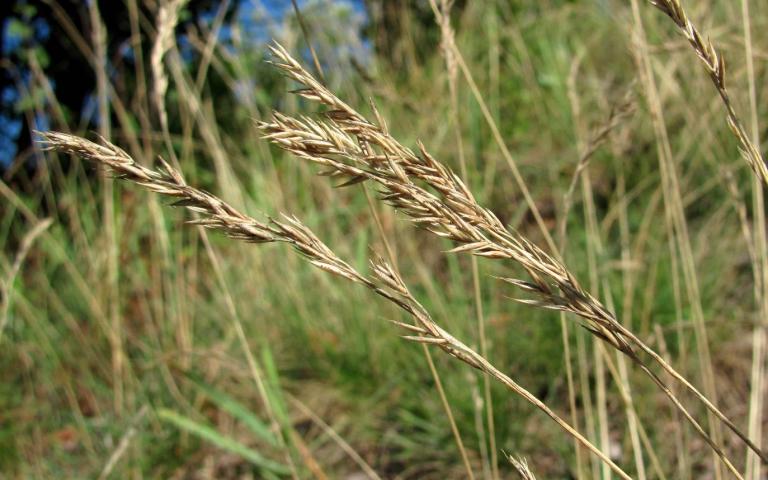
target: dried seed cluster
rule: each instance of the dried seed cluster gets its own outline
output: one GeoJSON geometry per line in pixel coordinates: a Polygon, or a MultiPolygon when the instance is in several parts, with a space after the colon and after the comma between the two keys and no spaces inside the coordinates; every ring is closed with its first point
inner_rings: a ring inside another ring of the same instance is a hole
{"type": "Polygon", "coordinates": [[[751,139],[746,129],[737,114],[726,87],[725,74],[725,60],[717,51],[709,39],[705,40],[688,16],[679,0],[650,0],[651,4],[664,13],[674,22],[690,44],[704,65],[726,109],[728,125],[738,141],[741,154],[755,173],[768,186],[768,168],[760,150],[751,139]]]}
{"type": "Polygon", "coordinates": [[[691,392],[750,448],[768,462],[768,457],[713,404],[659,355],[618,321],[613,314],[579,284],[575,278],[561,262],[518,233],[508,230],[491,211],[479,205],[457,174],[431,156],[421,143],[416,153],[392,137],[373,102],[371,106],[377,121],[370,121],[344,102],[318,81],[279,44],[270,47],[275,59],[271,62],[287,76],[304,87],[293,92],[329,108],[322,119],[296,118],[275,112],[271,122],[258,122],[265,138],[299,158],[323,166],[322,175],[346,178],[344,186],[368,180],[378,185],[381,198],[406,216],[418,226],[458,244],[451,252],[465,252],[484,257],[514,261],[528,273],[530,279],[501,278],[534,297],[517,301],[541,308],[574,313],[581,321],[582,326],[627,356],[641,368],[668,397],[736,477],[742,477],[721,448],[692,416],[661,379],[638,354],[642,351],[691,392]]]}

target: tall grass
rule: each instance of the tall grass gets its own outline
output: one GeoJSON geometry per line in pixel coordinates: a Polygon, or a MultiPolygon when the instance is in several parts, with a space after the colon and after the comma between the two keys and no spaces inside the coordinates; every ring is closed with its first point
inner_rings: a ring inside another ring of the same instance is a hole
{"type": "MultiPolygon", "coordinates": [[[[104,111],[115,121],[98,145],[82,138],[82,130],[61,115],[47,141],[63,154],[48,153],[42,176],[28,179],[22,170],[2,184],[4,231],[2,349],[3,376],[0,469],[15,477],[76,476],[129,477],[274,475],[331,479],[360,472],[369,478],[503,478],[527,467],[506,454],[525,455],[539,478],[760,478],[763,430],[765,251],[759,120],[766,114],[759,101],[765,26],[760,5],[745,0],[739,5],[684,6],[678,2],[611,3],[611,9],[564,2],[494,2],[451,9],[450,2],[430,2],[437,28],[424,28],[414,8],[403,9],[400,66],[374,56],[369,65],[350,64],[329,9],[310,1],[283,31],[271,61],[289,77],[286,81],[262,61],[266,46],[253,49],[235,30],[231,46],[218,44],[224,6],[210,24],[186,32],[200,62],[184,63],[173,34],[182,3],[169,2],[148,18],[135,2],[127,2],[137,53],[134,90],[106,76],[95,9],[84,29],[61,8],[57,16],[94,67],[104,111]],[[164,209],[161,200],[134,188],[96,182],[80,156],[109,167],[120,177],[180,201],[196,228],[179,228],[182,214],[164,209]],[[205,226],[245,241],[290,243],[307,261],[270,246],[257,248],[206,233],[205,226]],[[302,52],[307,41],[316,51],[317,78],[288,52],[302,52]],[[312,271],[311,264],[366,288],[353,288],[312,271]],[[426,356],[397,333],[429,350],[448,354],[426,356]],[[303,220],[277,219],[278,212],[296,213],[303,220]],[[37,193],[16,189],[14,185],[41,185],[37,193]],[[746,169],[737,145],[758,176],[746,169]],[[243,92],[257,78],[258,89],[243,92]]],[[[39,110],[57,111],[55,92],[50,90],[39,110]]]]}

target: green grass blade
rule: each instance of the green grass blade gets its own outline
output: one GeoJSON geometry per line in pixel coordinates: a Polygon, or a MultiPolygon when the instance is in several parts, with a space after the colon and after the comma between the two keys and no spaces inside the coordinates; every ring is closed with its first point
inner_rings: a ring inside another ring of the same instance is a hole
{"type": "Polygon", "coordinates": [[[289,425],[289,417],[284,399],[281,394],[278,371],[271,351],[266,345],[262,350],[262,364],[265,371],[267,392],[271,404],[281,424],[285,425],[289,425]]]}
{"type": "Polygon", "coordinates": [[[240,421],[246,426],[260,439],[266,442],[273,447],[279,447],[279,443],[267,425],[255,415],[244,405],[225,393],[205,383],[200,379],[190,375],[189,378],[191,382],[207,396],[221,409],[227,412],[240,421]]]}
{"type": "Polygon", "coordinates": [[[210,426],[195,421],[189,418],[167,409],[160,409],[156,411],[159,418],[208,442],[223,450],[239,455],[261,469],[279,474],[288,474],[290,471],[286,466],[266,458],[254,450],[242,444],[231,438],[222,435],[210,426]]]}

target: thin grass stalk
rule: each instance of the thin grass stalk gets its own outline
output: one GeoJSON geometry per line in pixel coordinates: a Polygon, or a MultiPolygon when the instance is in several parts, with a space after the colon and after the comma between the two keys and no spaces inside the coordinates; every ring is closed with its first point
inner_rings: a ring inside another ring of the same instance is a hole
{"type": "MultiPolygon", "coordinates": [[[[680,260],[675,241],[672,215],[668,208],[664,208],[664,218],[667,235],[667,246],[670,257],[670,268],[672,280],[672,286],[675,311],[675,330],[679,352],[678,354],[679,358],[678,362],[683,365],[688,365],[688,359],[687,336],[683,327],[685,316],[684,312],[682,286],[680,278],[681,274],[680,260]]],[[[686,479],[690,474],[689,470],[693,464],[687,452],[688,441],[684,441],[679,445],[680,457],[678,463],[680,471],[681,479],[686,479]]],[[[682,424],[681,429],[683,440],[689,439],[688,433],[687,424],[682,424]]],[[[679,420],[680,414],[677,410],[673,409],[675,413],[675,421],[679,420]]]]}
{"type": "Polygon", "coordinates": [[[309,49],[314,66],[318,76],[324,82],[324,73],[320,62],[314,47],[313,42],[311,42],[309,32],[303,16],[300,11],[299,7],[295,0],[291,0],[292,6],[294,11],[300,28],[309,49]]]}
{"type": "MultiPolygon", "coordinates": [[[[104,297],[104,303],[108,306],[110,322],[109,338],[112,354],[114,409],[118,416],[122,414],[124,407],[124,383],[125,355],[123,350],[122,327],[120,316],[120,300],[117,296],[118,264],[118,244],[116,236],[113,182],[102,182],[102,209],[107,257],[106,279],[104,297]]],[[[89,2],[88,7],[92,37],[99,121],[98,126],[99,134],[105,138],[111,137],[109,98],[109,83],[107,69],[107,33],[100,14],[97,2],[89,2]]]]}
{"type": "Polygon", "coordinates": [[[51,218],[47,218],[34,224],[26,234],[22,238],[17,252],[7,272],[0,281],[0,344],[2,344],[4,332],[9,320],[12,302],[14,294],[14,286],[17,276],[21,270],[23,264],[35,240],[48,229],[53,221],[51,218]]]}
{"type": "Polygon", "coordinates": [[[508,459],[520,476],[521,480],[536,480],[535,476],[530,469],[526,460],[522,457],[516,458],[510,455],[508,459]]]}
{"type": "MultiPolygon", "coordinates": [[[[151,126],[154,112],[160,123],[160,132],[166,153],[174,165],[179,166],[179,161],[170,139],[166,95],[169,83],[163,62],[164,58],[175,42],[175,31],[184,2],[179,0],[173,0],[160,3],[155,20],[155,37],[151,45],[150,58],[151,90],[147,98],[147,121],[150,131],[155,130],[151,126]]],[[[187,274],[186,265],[178,263],[171,253],[171,233],[166,229],[163,212],[156,196],[150,196],[149,207],[158,237],[163,265],[168,273],[156,275],[156,282],[168,293],[163,303],[157,307],[161,314],[171,319],[171,323],[177,325],[176,339],[183,351],[188,352],[192,344],[192,329],[184,308],[187,303],[183,298],[182,282],[187,274]]],[[[169,370],[165,374],[167,384],[172,386],[172,391],[181,392],[169,370]]],[[[191,360],[190,355],[182,355],[181,362],[183,368],[189,368],[191,360]]],[[[144,160],[151,164],[153,145],[144,160]]],[[[203,244],[206,244],[205,232],[198,228],[203,244]]],[[[212,260],[215,272],[216,262],[212,260]]]]}
{"type": "MultiPolygon", "coordinates": [[[[151,109],[147,86],[147,77],[145,69],[145,61],[142,38],[142,33],[140,25],[138,0],[127,0],[126,4],[131,35],[131,47],[134,51],[135,59],[134,65],[136,82],[136,98],[135,102],[139,107],[136,112],[141,126],[141,131],[146,132],[152,131],[150,114],[151,109]]],[[[151,154],[147,155],[152,149],[152,143],[147,134],[142,138],[144,147],[145,158],[154,158],[151,154]]]]}
{"type": "Polygon", "coordinates": [[[504,159],[533,216],[552,254],[559,258],[559,253],[553,239],[520,171],[514,158],[506,144],[495,120],[478,87],[470,70],[457,46],[453,43],[452,48],[456,63],[465,79],[475,100],[480,108],[481,112],[504,159]]]}
{"type": "MultiPolygon", "coordinates": [[[[467,380],[470,385],[471,394],[473,409],[473,418],[476,432],[478,439],[478,448],[483,469],[483,479],[490,479],[491,473],[488,450],[488,446],[486,440],[485,418],[483,414],[484,408],[484,402],[478,385],[477,378],[473,372],[467,372],[467,380]]],[[[581,448],[580,444],[574,440],[576,448],[581,448]]]]}
{"type": "MultiPolygon", "coordinates": [[[[142,132],[152,132],[152,98],[147,85],[147,76],[139,15],[139,6],[137,0],[130,0],[126,2],[131,33],[131,45],[136,56],[135,62],[136,94],[136,114],[140,123],[142,132]]],[[[154,228],[153,232],[156,237],[155,243],[159,245],[159,261],[163,266],[162,271],[172,272],[172,264],[170,240],[164,219],[164,213],[160,206],[156,197],[150,195],[148,207],[154,228]]],[[[154,157],[154,145],[149,135],[142,135],[141,144],[142,148],[138,160],[143,162],[147,162],[154,157]]],[[[165,285],[167,276],[154,274],[152,280],[152,288],[158,291],[165,289],[171,291],[172,287],[165,285]]],[[[166,315],[164,311],[165,304],[170,302],[164,302],[154,307],[157,311],[156,315],[159,319],[166,315]]]]}
{"type": "Polygon", "coordinates": [[[288,394],[288,399],[305,415],[314,423],[346,453],[371,480],[382,480],[380,476],[373,469],[354,449],[351,445],[340,436],[333,427],[328,424],[305,404],[295,397],[288,394]]]}
{"type": "MultiPolygon", "coordinates": [[[[579,161],[574,178],[578,175],[581,187],[583,211],[587,235],[587,261],[589,276],[589,291],[599,291],[599,277],[596,257],[599,247],[599,241],[592,199],[591,184],[587,163],[579,161]]],[[[610,444],[607,405],[607,399],[604,362],[600,347],[597,342],[593,342],[593,349],[595,388],[595,395],[598,421],[597,430],[601,448],[607,455],[610,451],[610,444]]],[[[580,105],[576,97],[575,81],[577,70],[584,56],[579,54],[572,63],[571,72],[567,80],[569,96],[575,127],[579,154],[581,158],[588,158],[582,153],[585,149],[583,140],[585,136],[580,120],[580,105]]],[[[610,480],[610,471],[603,466],[600,477],[604,480],[610,480]]],[[[566,205],[565,215],[569,214],[566,205]]],[[[567,221],[564,215],[563,221],[567,221]]],[[[575,187],[574,183],[570,184],[575,187]]]]}
{"type": "MultiPolygon", "coordinates": [[[[626,371],[626,362],[624,362],[625,373],[620,371],[622,367],[618,360],[625,358],[618,352],[614,352],[617,360],[618,361],[614,362],[609,351],[606,350],[604,345],[599,346],[607,367],[617,384],[617,388],[628,415],[632,417],[633,421],[636,426],[636,432],[649,457],[652,467],[656,476],[661,480],[666,480],[666,476],[663,471],[658,455],[655,453],[653,445],[638,415],[633,402],[628,382],[621,381],[622,378],[627,378],[628,374],[626,371]]],[[[642,453],[643,450],[637,449],[635,453],[642,453]]],[[[636,459],[636,464],[643,462],[636,459]]]]}
{"type": "MultiPolygon", "coordinates": [[[[456,140],[456,145],[461,175],[464,182],[468,183],[467,161],[465,157],[461,124],[461,118],[459,113],[457,76],[458,70],[455,55],[456,48],[455,41],[455,33],[451,24],[450,15],[454,0],[441,0],[439,9],[435,0],[430,0],[430,5],[441,32],[441,49],[445,61],[448,80],[450,106],[453,119],[453,133],[456,140]]],[[[492,478],[498,479],[499,475],[493,403],[489,376],[483,376],[483,391],[490,456],[490,463],[492,478]]],[[[481,355],[488,358],[488,345],[482,299],[477,258],[473,256],[470,260],[476,320],[478,325],[478,335],[481,355]]]]}
{"type": "MultiPolygon", "coordinates": [[[[465,448],[462,437],[455,419],[452,408],[445,392],[441,377],[436,367],[430,351],[426,345],[421,345],[430,373],[435,383],[435,387],[438,393],[443,409],[445,413],[465,469],[470,480],[474,480],[474,473],[465,448]]],[[[366,186],[363,184],[361,187],[365,194],[368,206],[382,240],[390,262],[394,265],[397,257],[386,235],[378,213],[366,186]]]]}
{"type": "MultiPolygon", "coordinates": [[[[689,458],[689,452],[687,447],[689,438],[687,425],[680,421],[680,414],[677,410],[673,410],[675,417],[675,441],[677,460],[677,468],[679,480],[690,480],[692,472],[692,463],[689,458]]],[[[659,348],[663,357],[668,358],[670,357],[666,342],[664,338],[663,332],[659,324],[654,324],[654,332],[659,343],[659,348]]]]}
{"type": "Polygon", "coordinates": [[[213,60],[214,53],[221,37],[220,34],[223,27],[226,14],[229,11],[231,0],[223,0],[219,6],[213,21],[203,49],[200,53],[201,55],[200,64],[197,71],[194,84],[196,93],[199,97],[203,89],[210,65],[213,60]]]}
{"type": "MultiPolygon", "coordinates": [[[[764,397],[766,346],[766,322],[768,322],[768,238],[766,238],[766,220],[763,184],[759,178],[753,177],[752,188],[753,192],[754,232],[755,255],[753,259],[755,283],[755,296],[759,314],[758,321],[753,330],[752,337],[753,356],[751,369],[750,394],[748,420],[748,436],[760,447],[762,440],[763,407],[765,402],[764,397]]],[[[753,145],[760,146],[755,72],[750,9],[750,0],[741,0],[742,21],[744,33],[745,53],[747,71],[751,137],[753,145]]],[[[746,458],[745,479],[750,480],[759,480],[761,470],[759,457],[749,450],[746,458]]]]}
{"type": "MultiPolygon", "coordinates": [[[[595,410],[595,400],[591,388],[591,379],[589,367],[591,364],[588,353],[588,333],[582,328],[576,328],[575,334],[576,338],[576,347],[578,363],[578,372],[579,388],[584,409],[584,415],[588,438],[593,441],[597,442],[599,438],[595,410]]],[[[592,457],[590,468],[591,478],[594,480],[600,480],[601,471],[600,464],[592,457]]],[[[565,312],[561,312],[561,319],[570,320],[565,312]]]]}
{"type": "MultiPolygon", "coordinates": [[[[566,381],[567,385],[569,410],[572,424],[578,427],[579,423],[578,410],[576,404],[576,395],[572,360],[568,322],[565,313],[561,312],[559,316],[561,331],[561,341],[562,339],[564,361],[566,370],[566,381]]],[[[576,456],[576,476],[577,480],[585,478],[583,453],[580,446],[576,440],[574,440],[574,445],[576,456]]]]}
{"type": "MultiPolygon", "coordinates": [[[[175,42],[175,29],[178,23],[180,12],[188,0],[171,0],[166,2],[162,2],[159,7],[156,22],[156,38],[151,50],[150,63],[153,82],[153,101],[159,115],[161,126],[164,132],[168,130],[168,114],[165,105],[165,96],[168,89],[169,81],[164,65],[164,59],[167,53],[172,49],[175,42]]],[[[168,152],[173,152],[173,148],[168,148],[168,152]]]]}
{"type": "MultiPolygon", "coordinates": [[[[88,313],[93,316],[101,329],[105,332],[109,332],[109,326],[106,322],[107,316],[103,310],[101,304],[92,290],[91,285],[69,257],[64,245],[56,237],[49,234],[44,234],[41,240],[47,250],[52,252],[58,258],[62,259],[64,269],[72,282],[83,297],[88,313]]],[[[0,178],[0,195],[11,205],[18,210],[29,223],[37,224],[44,220],[34,213],[20,196],[4,182],[0,178]]]]}
{"type": "MultiPolygon", "coordinates": [[[[179,168],[181,167],[170,137],[168,114],[166,103],[166,95],[169,84],[169,80],[164,65],[164,60],[169,51],[173,49],[176,41],[175,32],[181,12],[188,0],[170,0],[160,3],[156,17],[156,35],[150,54],[150,64],[153,81],[152,90],[155,110],[160,121],[160,128],[166,151],[170,158],[172,164],[179,168]]],[[[190,322],[189,316],[185,310],[186,303],[182,299],[183,280],[185,275],[183,270],[171,279],[166,280],[168,291],[173,293],[169,302],[176,327],[176,335],[180,350],[184,352],[191,352],[194,343],[193,334],[194,330],[190,322]]],[[[189,368],[191,360],[190,355],[186,354],[181,357],[180,362],[183,368],[189,368]]],[[[205,237],[205,233],[201,229],[197,230],[205,237]]],[[[205,245],[207,238],[202,238],[205,245]]],[[[158,206],[154,206],[155,210],[159,210],[158,206]]]]}
{"type": "Polygon", "coordinates": [[[332,250],[318,239],[313,232],[293,217],[286,217],[281,221],[274,219],[259,221],[241,213],[222,200],[208,193],[187,185],[180,173],[164,161],[160,170],[149,169],[138,164],[124,151],[103,139],[100,145],[70,134],[55,132],[40,133],[45,149],[76,155],[88,161],[108,167],[116,177],[136,184],[150,191],[175,199],[174,206],[182,207],[201,216],[188,223],[219,231],[232,239],[253,243],[287,243],[315,267],[363,286],[397,306],[414,320],[416,324],[394,323],[410,333],[402,338],[410,341],[439,347],[447,354],[491,376],[543,412],[603,461],[610,465],[613,471],[623,479],[632,479],[623,470],[546,405],[473,350],[441,328],[413,296],[403,281],[392,267],[381,259],[370,262],[373,276],[364,276],[334,254],[332,250]]]}
{"type": "Polygon", "coordinates": [[[105,464],[98,477],[98,480],[106,480],[129,448],[133,439],[136,435],[138,431],[138,426],[145,416],[149,409],[147,405],[143,405],[139,410],[131,419],[128,427],[121,437],[116,447],[105,464]]]}
{"type": "MultiPolygon", "coordinates": [[[[639,432],[640,440],[644,440],[644,428],[635,408],[625,357],[617,353],[617,360],[619,364],[619,378],[621,378],[621,390],[627,393],[625,403],[627,407],[628,419],[631,439],[635,456],[635,462],[638,467],[638,477],[645,478],[643,455],[643,451],[637,439],[639,432]]],[[[633,316],[633,296],[635,281],[634,273],[628,268],[623,268],[622,273],[622,284],[624,292],[622,313],[624,325],[630,326],[633,316]]],[[[623,264],[628,265],[632,262],[629,221],[627,209],[627,202],[621,201],[619,220],[621,251],[621,260],[623,264]]],[[[626,186],[623,166],[623,162],[619,159],[617,177],[617,195],[621,198],[626,197],[626,186]]],[[[646,449],[659,478],[664,478],[664,474],[658,466],[658,460],[649,441],[646,449]]]]}
{"type": "MultiPolygon", "coordinates": [[[[187,303],[184,298],[183,280],[190,273],[186,264],[179,264],[171,253],[172,232],[167,229],[164,219],[164,211],[160,207],[157,197],[151,195],[148,199],[150,214],[160,247],[162,273],[153,275],[155,283],[163,291],[167,292],[164,303],[155,306],[162,318],[169,318],[172,325],[176,325],[176,340],[185,350],[193,345],[193,329],[186,307],[187,303]]],[[[149,59],[149,71],[152,80],[151,89],[146,95],[145,121],[152,132],[153,114],[157,116],[160,122],[160,135],[171,162],[178,166],[179,161],[175,151],[172,147],[168,127],[168,115],[165,99],[168,86],[168,80],[163,61],[168,51],[172,49],[175,39],[175,30],[184,1],[171,0],[159,3],[155,19],[154,40],[151,44],[149,59]]],[[[183,404],[188,402],[168,365],[164,361],[161,365],[161,373],[172,395],[183,404]]],[[[144,156],[141,160],[148,165],[152,164],[154,146],[149,138],[144,140],[147,145],[144,156]]],[[[187,368],[192,360],[187,353],[181,357],[181,365],[187,368]]],[[[206,232],[198,229],[203,245],[207,246],[206,232]]],[[[214,277],[218,280],[216,259],[211,258],[211,263],[214,270],[214,277]]],[[[225,302],[225,310],[230,313],[226,292],[221,292],[225,302]]],[[[154,328],[158,332],[163,326],[158,324],[154,328]]],[[[182,123],[186,125],[186,116],[182,116],[182,123]]]]}

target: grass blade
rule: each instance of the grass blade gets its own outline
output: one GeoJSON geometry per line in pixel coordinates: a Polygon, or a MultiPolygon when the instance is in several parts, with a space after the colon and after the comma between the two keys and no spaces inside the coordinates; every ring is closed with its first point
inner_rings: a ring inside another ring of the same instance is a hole
{"type": "Polygon", "coordinates": [[[260,439],[266,442],[273,447],[279,447],[279,443],[266,424],[249,410],[247,407],[225,393],[203,382],[200,378],[190,375],[189,380],[211,400],[215,404],[221,409],[225,411],[243,423],[253,433],[260,439]]]}
{"type": "Polygon", "coordinates": [[[266,471],[278,474],[288,474],[290,471],[287,466],[266,458],[261,454],[254,450],[231,438],[222,435],[210,426],[198,422],[169,409],[159,409],[157,412],[158,417],[162,420],[172,424],[182,430],[186,431],[199,438],[212,444],[218,448],[238,455],[247,460],[255,466],[266,471]]]}

